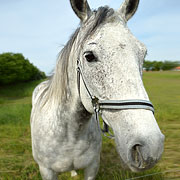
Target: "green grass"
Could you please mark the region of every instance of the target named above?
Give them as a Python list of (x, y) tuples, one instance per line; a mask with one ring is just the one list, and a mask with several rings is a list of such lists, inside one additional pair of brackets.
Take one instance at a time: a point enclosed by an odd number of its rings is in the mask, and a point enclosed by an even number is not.
[[(103, 137), (103, 146), (101, 156), (101, 165), (97, 176), (97, 180), (120, 180), (152, 173), (162, 172), (167, 170), (180, 168), (180, 142), (180, 117), (180, 72), (146, 72), (143, 77), (145, 86), (151, 100), (155, 106), (156, 111), (155, 115), (162, 132), (166, 135), (165, 150), (161, 160), (157, 165), (157, 166), (150, 170), (142, 173), (133, 173), (122, 170), (117, 152), (116, 153), (114, 141)], [(0, 87), (0, 180), (27, 180), (31, 179), (36, 180), (41, 179), (37, 165), (34, 161), (31, 154), (30, 124), (29, 120), (31, 108), (31, 99), (32, 91), (39, 82), (40, 81), (30, 82), (30, 83), (7, 86)], [(156, 180), (178, 178), (180, 179), (180, 173), (167, 173), (162, 175), (156, 175), (152, 177), (141, 178), (141, 180)], [(59, 179), (64, 180), (71, 180), (69, 171), (59, 176)], [(83, 179), (83, 170), (78, 171), (78, 176), (72, 179), (79, 180)]]
[[(156, 112), (156, 118), (160, 127), (162, 131), (165, 135), (166, 137), (165, 144), (165, 148), (162, 159), (158, 165), (160, 168), (168, 170), (173, 168), (177, 169), (178, 167), (180, 170), (180, 114), (180, 72), (170, 72), (166, 71), (168, 72), (155, 72), (145, 73), (144, 76), (144, 83), (150, 97), (150, 98), (154, 104), (157, 111)], [(180, 179), (180, 172), (178, 173), (176, 173)], [(174, 176), (176, 175), (171, 174)]]

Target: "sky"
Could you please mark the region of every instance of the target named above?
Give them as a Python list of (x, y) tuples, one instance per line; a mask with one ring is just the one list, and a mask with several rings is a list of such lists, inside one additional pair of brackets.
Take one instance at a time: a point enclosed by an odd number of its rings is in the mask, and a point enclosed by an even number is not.
[[(69, 0), (0, 0), (0, 53), (8, 52), (21, 53), (32, 63), (47, 74), (50, 74), (55, 66), (58, 53), (66, 43), (70, 36), (79, 25), (79, 20), (74, 13), (71, 8)], [(180, 0), (140, 0), (139, 8), (133, 18), (128, 21), (128, 26), (132, 33), (141, 41), (145, 44), (148, 50), (148, 53), (146, 57), (147, 60), (180, 60)], [(123, 0), (89, 0), (90, 7), (95, 10), (100, 6), (107, 5), (115, 9), (119, 8)]]

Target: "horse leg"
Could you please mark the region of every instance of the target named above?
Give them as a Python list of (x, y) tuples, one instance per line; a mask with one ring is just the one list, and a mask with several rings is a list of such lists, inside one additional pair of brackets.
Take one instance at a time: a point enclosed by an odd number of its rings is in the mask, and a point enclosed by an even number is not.
[(92, 162), (85, 170), (85, 180), (95, 180), (95, 178), (99, 169), (100, 157), (98, 157), (94, 162), (93, 160), (93, 164)]
[(77, 176), (77, 172), (74, 170), (72, 170), (71, 173), (71, 177), (73, 177)]
[(52, 170), (47, 168), (43, 166), (39, 166), (40, 172), (41, 175), (43, 180), (58, 180), (58, 174)]

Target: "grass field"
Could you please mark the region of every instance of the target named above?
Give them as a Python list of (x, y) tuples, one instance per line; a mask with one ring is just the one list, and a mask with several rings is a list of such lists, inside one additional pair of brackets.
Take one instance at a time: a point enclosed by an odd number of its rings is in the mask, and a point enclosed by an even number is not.
[[(151, 100), (155, 106), (156, 111), (155, 115), (162, 132), (166, 135), (164, 155), (156, 167), (143, 173), (132, 173), (122, 170), (119, 163), (119, 159), (115, 149), (114, 141), (103, 137), (103, 147), (101, 157), (101, 164), (97, 179), (98, 180), (120, 180), (152, 173), (161, 172), (168, 170), (180, 170), (180, 72), (148, 72), (144, 74), (144, 83)], [(36, 82), (0, 87), (0, 180), (27, 180), (31, 179), (36, 180), (41, 179), (38, 168), (32, 157), (31, 152), (30, 128), (29, 121), (31, 106), (31, 96), (33, 88), (40, 82)], [(180, 179), (180, 172), (174, 173), (165, 173), (161, 175), (157, 175), (140, 179), (149, 180), (172, 179)], [(71, 180), (70, 173), (64, 173), (58, 177), (63, 180)], [(79, 180), (83, 179), (83, 171), (78, 171), (78, 176), (72, 179)]]

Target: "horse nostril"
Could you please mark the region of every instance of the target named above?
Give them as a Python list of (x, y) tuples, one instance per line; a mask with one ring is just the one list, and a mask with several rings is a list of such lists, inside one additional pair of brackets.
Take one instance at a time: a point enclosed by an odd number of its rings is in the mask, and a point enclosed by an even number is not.
[(132, 147), (131, 155), (133, 163), (136, 167), (143, 168), (143, 159), (141, 151), (141, 145), (139, 144), (137, 144)]

